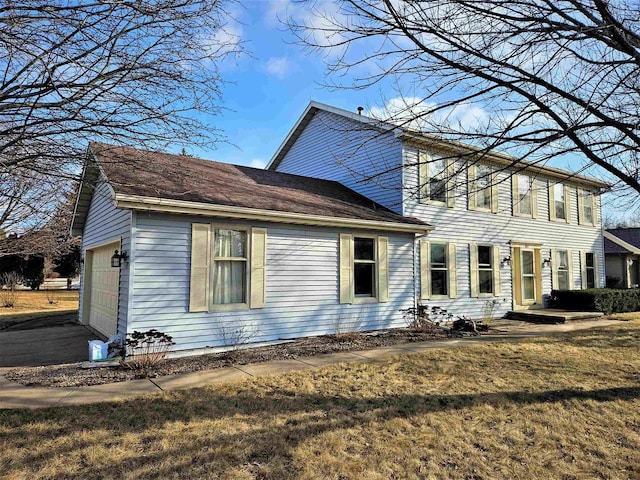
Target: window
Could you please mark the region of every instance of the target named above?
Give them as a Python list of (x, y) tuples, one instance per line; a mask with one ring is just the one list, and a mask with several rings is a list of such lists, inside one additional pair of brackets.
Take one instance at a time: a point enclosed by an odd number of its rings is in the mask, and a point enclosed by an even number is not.
[(191, 262), (189, 304), (189, 312), (194, 312), (263, 308), (266, 302), (266, 284), (265, 280), (266, 264), (266, 229), (258, 228), (212, 225), (208, 223), (193, 223), (191, 233)]
[(429, 185), (429, 196), (430, 200), (445, 203), (447, 200), (447, 165), (445, 159), (434, 159), (429, 165), (430, 174), (428, 179)]
[(478, 260), (479, 294), (489, 294), (493, 293), (493, 272), (492, 251), (492, 247), (481, 245), (477, 247), (478, 251)]
[(518, 174), (516, 175), (517, 183), (517, 191), (516, 206), (517, 210), (520, 215), (533, 216), (532, 199), (532, 182), (530, 176)]
[(500, 247), (493, 245), (480, 245), (470, 244), (470, 293), (471, 297), (489, 296), (491, 295), (496, 296), (500, 295)]
[(596, 196), (591, 192), (580, 190), (578, 191), (579, 213), (579, 220), (581, 224), (590, 225), (595, 225), (596, 223), (595, 214)]
[(246, 303), (247, 279), (247, 267), (248, 263), (247, 252), (247, 232), (243, 230), (238, 230), (214, 228), (213, 278), (212, 293), (213, 304), (241, 304)]
[(553, 264), (552, 265), (555, 271), (555, 279), (556, 281), (552, 288), (559, 290), (570, 290), (570, 272), (569, 263), (570, 261), (569, 252), (565, 250), (556, 251), (555, 259), (552, 259)]
[(522, 249), (521, 254), (522, 289), (522, 300), (526, 302), (536, 302), (536, 279), (534, 262), (535, 258), (534, 251)]
[(362, 238), (354, 237), (354, 293), (356, 297), (376, 297), (376, 265), (375, 242), (373, 238)]
[(585, 266), (584, 268), (585, 272), (586, 288), (596, 288), (596, 267), (595, 254), (592, 252), (586, 252), (584, 258), (585, 262)]
[(371, 237), (356, 237), (351, 234), (340, 234), (339, 239), (339, 303), (344, 304), (382, 302), (388, 302), (388, 261), (389, 239), (383, 236)]
[(420, 266), (420, 294), (422, 299), (447, 296), (451, 298), (457, 298), (457, 283), (456, 266), (457, 248), (455, 243), (449, 243), (431, 242), (423, 240), (419, 242)]
[(420, 203), (442, 203), (449, 207), (455, 207), (455, 187), (454, 163), (453, 159), (433, 157), (424, 151), (418, 151), (419, 165), (419, 169)]
[(564, 185), (557, 183), (552, 186), (553, 192), (553, 198), (552, 196), (553, 204), (550, 208), (554, 208), (554, 218), (557, 219), (566, 220), (567, 218), (566, 212), (565, 195), (565, 190)]
[(431, 296), (444, 296), (448, 295), (447, 280), (448, 274), (447, 263), (446, 244), (431, 243), (430, 250), (431, 289)]
[(476, 199), (476, 208), (486, 210), (492, 210), (492, 192), (491, 188), (492, 180), (492, 168), (486, 165), (476, 165), (476, 175), (474, 184)]

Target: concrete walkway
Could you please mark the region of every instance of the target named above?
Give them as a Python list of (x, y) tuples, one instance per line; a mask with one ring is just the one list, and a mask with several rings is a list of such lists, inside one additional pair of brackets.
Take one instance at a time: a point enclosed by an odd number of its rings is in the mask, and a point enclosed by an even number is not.
[(39, 408), (55, 406), (67, 406), (119, 400), (139, 395), (191, 388), (279, 373), (314, 369), (329, 365), (346, 362), (366, 362), (383, 361), (393, 356), (420, 353), (431, 349), (455, 347), (502, 341), (514, 341), (552, 333), (579, 330), (616, 324), (622, 322), (611, 320), (598, 320), (555, 325), (533, 325), (529, 323), (514, 321), (497, 321), (493, 326), (500, 333), (492, 335), (411, 343), (360, 351), (336, 353), (290, 360), (283, 360), (166, 376), (149, 379), (120, 382), (96, 386), (69, 388), (53, 388), (27, 387), (7, 380), (4, 375), (10, 368), (0, 368), (0, 409), (21, 408)]

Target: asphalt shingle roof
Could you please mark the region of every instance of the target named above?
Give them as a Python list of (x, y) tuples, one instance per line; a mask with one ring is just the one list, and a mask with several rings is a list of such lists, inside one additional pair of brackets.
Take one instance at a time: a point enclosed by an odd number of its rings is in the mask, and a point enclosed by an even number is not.
[(390, 222), (428, 226), (423, 222), (414, 218), (404, 217), (337, 182), (200, 159), (187, 156), (148, 151), (99, 143), (91, 143), (90, 150), (116, 194), (130, 195), (187, 201), (309, 215), (317, 215), (361, 220)]

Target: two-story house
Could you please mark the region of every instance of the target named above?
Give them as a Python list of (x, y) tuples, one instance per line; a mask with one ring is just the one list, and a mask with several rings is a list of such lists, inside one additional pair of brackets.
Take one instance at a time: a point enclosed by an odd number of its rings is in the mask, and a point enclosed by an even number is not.
[(311, 103), (276, 153), (266, 171), (177, 155), (95, 143), (89, 146), (82, 185), (77, 197), (72, 232), (83, 237), (79, 320), (107, 336), (157, 329), (174, 337), (174, 350), (199, 351), (241, 342), (257, 345), (293, 338), (354, 330), (374, 330), (405, 325), (401, 310), (421, 302), (444, 307), (454, 314), (481, 317), (488, 302), (498, 301), (493, 316), (542, 306), (550, 289), (585, 288), (603, 285), (603, 249), (599, 195), (605, 183), (551, 168), (525, 164), (499, 154), (480, 156), (469, 147), (424, 136), (325, 105)]
[(459, 315), (481, 316), (488, 299), (499, 301), (493, 315), (502, 315), (511, 310), (541, 308), (552, 289), (576, 289), (604, 286), (604, 264), (600, 193), (609, 186), (603, 182), (551, 167), (526, 163), (498, 153), (481, 154), (470, 146), (414, 132), (410, 130), (380, 123), (367, 117), (323, 104), (311, 102), (268, 164), (270, 170), (335, 180), (406, 217), (415, 217), (435, 227), (427, 236), (415, 240), (416, 297), (429, 304), (442, 306)]

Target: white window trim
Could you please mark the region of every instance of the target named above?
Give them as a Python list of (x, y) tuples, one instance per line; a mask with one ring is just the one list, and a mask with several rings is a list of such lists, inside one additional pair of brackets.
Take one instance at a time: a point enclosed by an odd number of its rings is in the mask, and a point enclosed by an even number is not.
[[(244, 224), (235, 224), (229, 225), (216, 223), (212, 223), (210, 236), (211, 242), (210, 248), (211, 252), (210, 284), (209, 311), (213, 312), (224, 311), (249, 310), (249, 299), (251, 295), (251, 250), (252, 246), (251, 241), (251, 227)], [(215, 249), (215, 229), (234, 230), (245, 232), (246, 243), (245, 250), (246, 257), (245, 260), (245, 302), (229, 304), (215, 304), (213, 298), (214, 278), (215, 264), (216, 258), (214, 253)], [(218, 257), (219, 260), (223, 261), (227, 260), (227, 257)]]
[(572, 251), (569, 249), (562, 248), (551, 250), (551, 258), (552, 280), (552, 290), (559, 290), (559, 276), (558, 274), (561, 270), (558, 268), (560, 263), (560, 252), (566, 252), (567, 256), (567, 265), (568, 287), (569, 291), (574, 289), (573, 264)]
[[(385, 235), (341, 233), (339, 237), (339, 252), (338, 256), (339, 270), (339, 288), (338, 303), (343, 304), (385, 303), (389, 301), (388, 295), (389, 287), (389, 238)], [(375, 281), (374, 286), (376, 295), (372, 297), (355, 297), (355, 277), (354, 272), (355, 258), (355, 238), (370, 238), (374, 240), (374, 249)]]
[[(536, 185), (536, 177), (530, 174), (517, 172), (512, 174), (512, 204), (513, 216), (527, 218), (538, 218), (538, 204)], [(530, 187), (528, 191), (531, 207), (531, 213), (522, 213), (520, 208), (521, 206), (519, 186), (519, 178), (520, 176), (529, 178), (529, 183)]]
[[(571, 224), (571, 194), (569, 186), (560, 182), (554, 182), (549, 179), (548, 186), (549, 216), (549, 220), (554, 222)], [(562, 185), (563, 190), (564, 202), (563, 200), (565, 218), (557, 218), (555, 207), (556, 202), (555, 195), (555, 186)]]
[[(497, 172), (494, 166), (482, 164), (476, 164), (467, 166), (468, 182), (468, 209), (470, 210), (491, 213), (498, 213), (499, 205), (499, 199), (497, 179)], [(488, 179), (489, 185), (482, 189), (478, 189), (477, 185), (478, 171), (478, 165), (481, 165), (490, 169), (490, 174)], [(481, 190), (489, 193), (490, 203), (489, 207), (479, 206), (477, 202), (478, 194)]]
[[(450, 208), (455, 207), (456, 185), (455, 158), (439, 157), (435, 158), (425, 150), (418, 149), (418, 177), (419, 203), (425, 204), (442, 206)], [(445, 201), (431, 199), (430, 182), (432, 177), (430, 172), (433, 162), (438, 160), (443, 160), (445, 164), (444, 174), (445, 188)]]
[[(597, 197), (595, 193), (581, 188), (577, 190), (578, 200), (578, 222), (580, 225), (591, 226), (597, 226)], [(589, 195), (591, 199), (592, 217), (592, 221), (590, 222), (585, 219), (585, 195)]]
[[(379, 278), (378, 267), (379, 263), (378, 252), (378, 236), (374, 235), (358, 234), (353, 234), (351, 238), (352, 246), (354, 254), (351, 262), (352, 276), (353, 280), (351, 283), (351, 293), (352, 303), (356, 304), (367, 303), (378, 303), (379, 291)], [(355, 263), (359, 263), (374, 264), (374, 274), (375, 276), (373, 285), (374, 291), (374, 296), (356, 296), (355, 291)], [(355, 255), (355, 242), (356, 238), (372, 239), (374, 247), (374, 260), (356, 260)]]
[[(420, 241), (420, 263), (421, 299), (438, 299), (457, 298), (458, 294), (457, 283), (457, 245), (453, 242), (437, 241)], [(447, 276), (446, 280), (447, 284), (447, 295), (435, 295), (432, 293), (431, 256), (430, 250), (432, 244), (441, 245), (445, 245), (445, 256)], [(452, 254), (454, 255), (452, 263)]]

